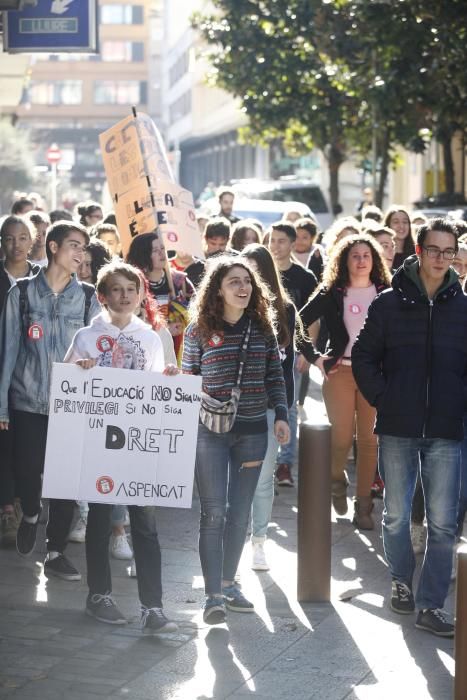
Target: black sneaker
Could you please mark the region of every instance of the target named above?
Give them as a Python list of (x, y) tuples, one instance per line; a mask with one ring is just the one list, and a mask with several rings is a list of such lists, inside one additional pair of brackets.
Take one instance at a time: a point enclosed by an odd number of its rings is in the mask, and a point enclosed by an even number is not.
[(178, 626), (174, 621), (169, 621), (163, 612), (162, 608), (156, 607), (148, 608), (142, 607), (141, 610), (142, 615), (141, 619), (142, 625), (142, 632), (146, 635), (155, 635), (170, 632), (175, 632), (178, 630)]
[(400, 614), (412, 614), (415, 610), (415, 606), (412, 592), (408, 585), (398, 580), (392, 580), (392, 592), (390, 606), (393, 611)]
[(238, 584), (233, 583), (229, 586), (223, 587), (222, 591), (226, 607), (232, 611), (246, 613), (254, 612), (254, 605), (244, 597)]
[(71, 581), (77, 581), (81, 580), (81, 575), (71, 562), (63, 554), (59, 554), (58, 556), (52, 559), (46, 559), (44, 566), (44, 572), (47, 577), (51, 576), (55, 576), (64, 580)]
[(454, 637), (455, 631), (454, 624), (448, 622), (445, 615), (441, 609), (427, 609), (425, 610), (420, 610), (415, 623), (415, 627), (431, 633), (437, 636), (450, 638)]
[(223, 596), (208, 596), (205, 602), (203, 612), (203, 620), (206, 624), (213, 625), (224, 623), (226, 618), (226, 611)]
[(128, 623), (126, 619), (117, 606), (110, 594), (93, 594), (89, 593), (87, 598), (85, 611), (87, 615), (93, 617), (99, 621), (109, 624), (120, 625)]
[(16, 548), (18, 553), (22, 556), (29, 556), (34, 550), (36, 542), (37, 530), (39, 523), (39, 518), (40, 514), (38, 514), (37, 522), (33, 523), (26, 522), (23, 516), (17, 530), (16, 537)]

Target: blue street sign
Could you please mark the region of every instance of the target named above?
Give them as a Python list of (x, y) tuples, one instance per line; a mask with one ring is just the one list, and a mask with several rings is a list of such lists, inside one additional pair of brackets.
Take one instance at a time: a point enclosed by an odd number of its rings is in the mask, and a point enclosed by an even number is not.
[(10, 53), (58, 52), (77, 52), (96, 53), (98, 49), (97, 28), (97, 0), (26, 0), (23, 10), (4, 12), (4, 50)]

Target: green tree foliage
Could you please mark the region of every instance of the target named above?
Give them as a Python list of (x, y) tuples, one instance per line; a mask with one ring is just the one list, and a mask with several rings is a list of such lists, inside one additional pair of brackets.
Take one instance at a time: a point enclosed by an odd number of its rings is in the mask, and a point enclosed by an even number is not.
[(194, 17), (194, 24), (200, 31), (208, 47), (207, 55), (212, 65), (211, 81), (240, 98), (249, 121), (245, 136), (263, 143), (279, 137), (291, 153), (302, 153), (315, 146), (322, 150), (329, 162), (332, 206), (338, 205), (338, 169), (351, 149), (367, 156), (374, 149), (380, 166), (377, 201), (381, 201), (389, 167), (397, 144), (419, 151), (427, 144), (420, 136), (422, 129), (430, 129), (450, 140), (454, 131), (465, 126), (465, 37), (467, 30), (467, 4), (458, 0), (378, 0), (214, 0), (213, 14)]
[(12, 195), (15, 189), (23, 189), (28, 187), (32, 180), (34, 162), (31, 153), (31, 147), (27, 136), (24, 132), (17, 129), (5, 120), (0, 120), (0, 213), (8, 213), (12, 202)]

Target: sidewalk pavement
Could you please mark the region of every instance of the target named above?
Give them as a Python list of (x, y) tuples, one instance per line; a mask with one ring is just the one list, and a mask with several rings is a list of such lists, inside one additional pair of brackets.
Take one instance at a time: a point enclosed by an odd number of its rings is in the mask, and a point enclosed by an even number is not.
[[(112, 560), (114, 597), (130, 621), (127, 626), (104, 625), (83, 614), (86, 595), (84, 544), (70, 544), (66, 553), (84, 575), (81, 583), (44, 578), (42, 566), (45, 550), (43, 528), (37, 550), (30, 559), (20, 558), (14, 550), (0, 549), (0, 697), (18, 700), (101, 700), (106, 697), (139, 700), (275, 699), (282, 700), (405, 700), (409, 698), (447, 700), (453, 696), (453, 640), (438, 638), (414, 628), (415, 615), (396, 616), (387, 606), (390, 581), (383, 554), (380, 530), (381, 500), (375, 506), (377, 526), (374, 532), (357, 532), (351, 523), (351, 506), (347, 516), (332, 519), (332, 597), (330, 604), (298, 604), (296, 598), (296, 488), (280, 488), (275, 501), (266, 550), (271, 569), (267, 573), (250, 570), (250, 547), (246, 544), (239, 572), (245, 594), (255, 603), (255, 614), (228, 613), (227, 625), (205, 626), (199, 609), (203, 600), (202, 579), (197, 549), (199, 502), (194, 499), (192, 510), (160, 508), (158, 521), (163, 563), (164, 608), (168, 617), (177, 621), (180, 631), (157, 638), (141, 637), (136, 580), (127, 576), (127, 562)], [(306, 398), (307, 414), (321, 412), (321, 406), (312, 398)], [(452, 613), (455, 593), (451, 589), (445, 608)]]

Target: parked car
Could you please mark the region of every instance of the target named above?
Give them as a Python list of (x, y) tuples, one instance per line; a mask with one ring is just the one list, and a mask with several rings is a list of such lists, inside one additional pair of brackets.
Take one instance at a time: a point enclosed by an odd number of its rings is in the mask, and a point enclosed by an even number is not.
[(311, 180), (294, 178), (294, 176), (286, 176), (277, 180), (268, 180), (248, 179), (233, 181), (231, 187), (234, 192), (244, 198), (262, 199), (292, 203), (300, 202), (307, 205), (313, 213), (323, 231), (332, 224), (334, 218), (322, 191), (321, 187)]
[[(259, 220), (264, 228), (282, 219), (287, 212), (292, 210), (297, 211), (303, 216), (312, 216), (316, 218), (314, 214), (307, 205), (301, 202), (289, 201), (284, 202), (280, 201), (261, 199), (243, 198), (235, 196), (233, 214), (240, 219), (246, 218), (250, 218)], [(217, 198), (213, 198), (203, 203), (203, 210), (209, 213), (211, 216), (217, 214), (219, 210), (219, 203)]]

